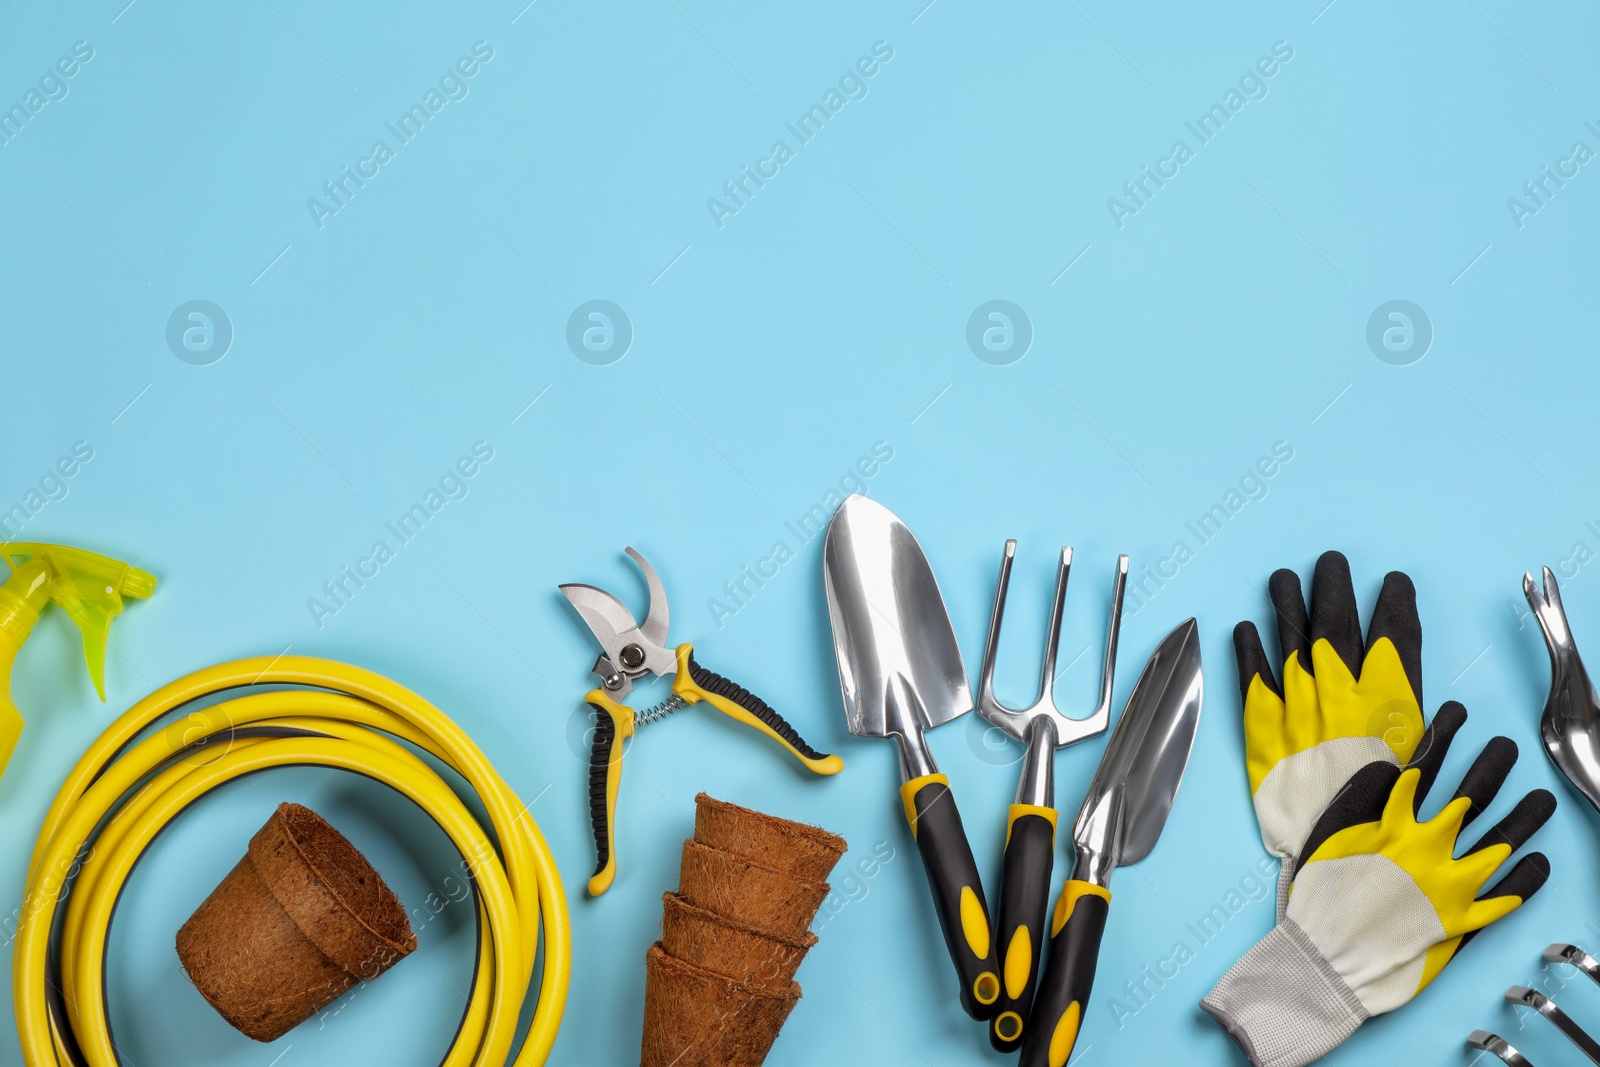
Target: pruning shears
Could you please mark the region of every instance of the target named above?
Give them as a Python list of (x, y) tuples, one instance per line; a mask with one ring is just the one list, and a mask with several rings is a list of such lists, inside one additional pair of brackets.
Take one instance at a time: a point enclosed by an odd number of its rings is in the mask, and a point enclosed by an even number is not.
[[(689, 705), (705, 701), (724, 714), (771, 737), (811, 771), (821, 775), (837, 774), (843, 767), (841, 758), (814, 750), (780, 714), (759, 697), (729, 679), (697, 664), (692, 644), (686, 642), (673, 649), (667, 645), (669, 611), (664, 586), (656, 572), (640, 553), (630, 546), (625, 550), (642, 571), (649, 587), (649, 610), (642, 625), (616, 597), (589, 584), (571, 583), (558, 586), (603, 648), (592, 669), (602, 683), (584, 697), (596, 719), (590, 758), (589, 799), (597, 858), (595, 873), (588, 882), (588, 893), (599, 897), (613, 884), (616, 872), (614, 820), (622, 766), (623, 742), (638, 730)], [(670, 697), (639, 713), (619, 701), (631, 691), (635, 678), (673, 674)]]

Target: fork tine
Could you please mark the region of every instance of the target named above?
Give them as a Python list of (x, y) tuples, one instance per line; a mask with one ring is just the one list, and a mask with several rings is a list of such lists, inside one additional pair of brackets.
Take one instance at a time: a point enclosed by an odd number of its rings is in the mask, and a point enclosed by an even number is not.
[(1129, 562), (1129, 557), (1125, 553), (1119, 555), (1117, 564), (1102, 675), (1100, 696), (1095, 712), (1096, 716), (1108, 715), (1111, 706), (1116, 654), (1119, 640), (1122, 609)]
[(1038, 702), (1048, 701), (1054, 707), (1054, 684), (1065, 600), (1074, 549), (1068, 546), (1062, 548), (1061, 552), (1050, 620), (1047, 634)]
[(1016, 539), (1007, 539), (1003, 551), (995, 598), (980, 673), (979, 704), (996, 703), (993, 691), (993, 676), (997, 649), (1006, 600), (1010, 574), (1016, 547)]

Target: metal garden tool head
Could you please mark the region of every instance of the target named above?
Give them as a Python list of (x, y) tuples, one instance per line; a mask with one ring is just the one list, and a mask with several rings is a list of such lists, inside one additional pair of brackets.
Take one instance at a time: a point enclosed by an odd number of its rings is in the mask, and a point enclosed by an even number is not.
[(1524, 593), (1544, 635), (1551, 662), (1551, 683), (1541, 722), (1542, 738), (1549, 758), (1579, 792), (1600, 810), (1600, 699), (1580, 657), (1561, 601), (1559, 589), (1553, 572), (1547, 567), (1543, 568), (1543, 593), (1530, 573), (1523, 576)]
[(971, 710), (973, 704), (960, 649), (933, 572), (919, 544), (904, 523), (880, 504), (857, 494), (841, 505), (830, 525), (824, 547), (824, 580), (849, 731), (860, 737), (896, 737), (900, 742), (904, 777), (909, 779), (938, 772), (921, 734)]
[(591, 672), (601, 679), (606, 691), (615, 697), (625, 696), (632, 690), (633, 680), (647, 674), (664, 675), (676, 670), (675, 652), (666, 646), (670, 615), (664, 586), (656, 571), (640, 553), (630, 546), (624, 550), (644, 574), (649, 592), (648, 614), (643, 624), (638, 623), (630, 611), (618, 598), (594, 586), (581, 583), (563, 583), (559, 588), (579, 614), (603, 649)]
[(986, 720), (1028, 746), (1015, 802), (1053, 808), (1053, 750), (1105, 732), (1108, 727), (1121, 613), (1129, 559), (1125, 553), (1118, 556), (1098, 702), (1092, 713), (1084, 718), (1070, 718), (1059, 709), (1054, 692), (1061, 625), (1073, 553), (1072, 547), (1062, 547), (1047, 635), (1039, 692), (1031, 706), (1019, 709), (1007, 707), (996, 698), (993, 685), (994, 667), (1016, 544), (1015, 539), (1006, 540), (981, 671), (977, 710)]
[(1179, 624), (1158, 644), (1137, 680), (1083, 800), (1074, 827), (1074, 843), (1077, 854), (1074, 876), (1103, 885), (1112, 867), (1138, 864), (1151, 853), (1164, 828), (1188, 764), (1201, 713), (1204, 688), (1197, 620), (1190, 618)]

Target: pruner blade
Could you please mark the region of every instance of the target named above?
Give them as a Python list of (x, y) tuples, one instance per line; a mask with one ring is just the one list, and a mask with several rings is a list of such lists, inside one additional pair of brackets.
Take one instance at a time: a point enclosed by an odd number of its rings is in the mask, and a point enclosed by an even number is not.
[(602, 659), (596, 663), (595, 671), (613, 692), (625, 694), (631, 686), (631, 680), (647, 673), (662, 675), (673, 673), (677, 669), (676, 655), (665, 645), (669, 614), (663, 585), (654, 570), (631, 546), (627, 551), (644, 572), (650, 591), (650, 604), (645, 622), (641, 625), (616, 596), (594, 586), (582, 583), (565, 583), (558, 587), (586, 624), (603, 650)]
[(655, 570), (637, 550), (630, 546), (625, 548), (625, 552), (639, 566), (647, 581), (649, 592), (649, 604), (646, 620), (639, 628), (644, 637), (658, 647), (666, 647), (669, 622), (669, 608), (664, 586)]

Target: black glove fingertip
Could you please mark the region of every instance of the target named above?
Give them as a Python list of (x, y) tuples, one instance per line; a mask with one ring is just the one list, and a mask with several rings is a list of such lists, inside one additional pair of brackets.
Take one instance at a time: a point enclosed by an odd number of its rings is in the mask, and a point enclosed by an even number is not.
[(1426, 796), (1436, 780), (1454, 737), (1467, 720), (1467, 711), (1459, 702), (1450, 701), (1440, 707), (1433, 720), (1428, 726), (1408, 765), (1420, 770), (1420, 779), (1416, 794), (1416, 809), (1420, 810), (1421, 801)]
[(1468, 855), (1496, 845), (1506, 845), (1513, 852), (1522, 847), (1552, 816), (1556, 808), (1556, 799), (1550, 791), (1537, 788), (1521, 798), (1510, 813), (1492, 828), (1469, 850)]
[(1348, 560), (1339, 551), (1327, 551), (1319, 558), (1314, 571), (1311, 602), (1310, 635), (1312, 643), (1326, 639), (1353, 675), (1359, 675), (1363, 656), (1363, 646), (1356, 600)]
[(1420, 706), (1422, 702), (1422, 682), (1420, 662), (1422, 636), (1416, 601), (1416, 588), (1407, 574), (1393, 571), (1386, 575), (1370, 620), (1366, 645), (1368, 651), (1382, 638), (1388, 638), (1395, 648), (1413, 692)]
[(1297, 652), (1300, 666), (1309, 673), (1312, 669), (1310, 654), (1311, 639), (1308, 616), (1299, 577), (1292, 570), (1278, 569), (1269, 579), (1269, 595), (1274, 608), (1282, 662), (1286, 664)]
[(1253, 679), (1258, 676), (1269, 689), (1281, 698), (1282, 692), (1275, 678), (1261, 641), (1260, 635), (1254, 623), (1246, 621), (1239, 623), (1232, 632), (1238, 670), (1241, 700), (1247, 698)]
[[(1548, 879), (1551, 869), (1547, 857), (1541, 853), (1535, 852), (1524, 856), (1504, 879), (1478, 897), (1479, 901), (1508, 897), (1516, 897), (1524, 904), (1541, 889)], [(1482, 930), (1473, 930), (1462, 936), (1457, 953), (1475, 938)]]
[(1467, 796), (1470, 806), (1461, 826), (1469, 825), (1495, 798), (1518, 758), (1518, 746), (1508, 737), (1498, 736), (1491, 739), (1469, 769), (1453, 799)]
[(1479, 901), (1515, 896), (1525, 902), (1538, 892), (1546, 883), (1551, 872), (1550, 860), (1542, 853), (1533, 851), (1518, 861), (1509, 874), (1493, 887), (1480, 896)]

